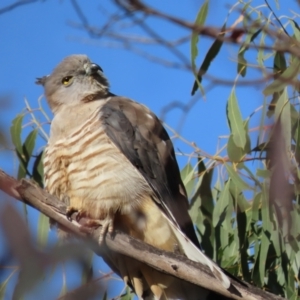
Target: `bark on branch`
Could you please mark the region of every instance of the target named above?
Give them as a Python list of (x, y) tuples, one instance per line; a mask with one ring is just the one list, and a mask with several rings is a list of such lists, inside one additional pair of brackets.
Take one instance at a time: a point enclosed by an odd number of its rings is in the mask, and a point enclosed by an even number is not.
[(100, 246), (98, 243), (100, 232), (100, 228), (89, 234), (85, 233), (80, 230), (80, 225), (75, 221), (70, 222), (65, 216), (66, 208), (65, 204), (45, 191), (26, 180), (19, 181), (11, 177), (0, 169), (0, 190), (13, 197), (33, 207), (55, 221), (66, 229), (84, 240), (88, 245), (96, 254), (100, 255), (104, 247), (108, 247), (108, 249), (136, 259), (160, 271), (174, 276), (225, 296), (232, 299), (246, 299), (248, 300), (259, 299), (263, 300), (282, 299), (281, 297), (271, 294), (248, 284), (243, 285), (231, 278), (231, 286), (229, 290), (224, 289), (208, 268), (199, 263), (194, 262), (180, 255), (160, 250), (122, 233), (116, 232), (113, 239), (107, 235), (106, 240), (106, 246)]

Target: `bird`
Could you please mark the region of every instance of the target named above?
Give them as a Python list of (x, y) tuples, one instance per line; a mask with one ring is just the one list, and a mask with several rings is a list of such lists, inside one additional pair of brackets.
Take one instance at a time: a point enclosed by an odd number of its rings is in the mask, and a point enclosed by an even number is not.
[[(231, 281), (218, 265), (204, 255), (200, 246), (188, 210), (189, 206), (187, 194), (181, 177), (172, 142), (161, 121), (149, 108), (138, 102), (111, 93), (109, 83), (101, 67), (90, 60), (87, 55), (77, 54), (64, 58), (54, 69), (50, 75), (37, 78), (36, 83), (43, 86), (45, 98), (54, 116), (51, 123), (49, 140), (45, 148), (44, 161), (44, 182), (46, 191), (68, 204), (67, 215), (77, 212), (77, 218), (85, 217), (102, 226), (99, 243), (104, 243), (106, 234), (112, 234), (114, 230), (118, 230), (162, 250), (181, 254), (190, 259), (208, 266), (223, 287), (228, 290)], [(114, 269), (132, 289), (140, 299), (215, 299), (210, 291), (155, 270), (149, 266), (128, 257), (111, 251), (103, 259)]]

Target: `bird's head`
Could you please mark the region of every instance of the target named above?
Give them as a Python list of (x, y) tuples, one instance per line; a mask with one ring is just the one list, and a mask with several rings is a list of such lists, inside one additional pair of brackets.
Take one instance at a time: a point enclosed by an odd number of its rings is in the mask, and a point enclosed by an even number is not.
[(87, 102), (91, 101), (97, 97), (98, 98), (102, 96), (105, 97), (109, 92), (109, 84), (103, 73), (103, 71), (100, 66), (91, 62), (89, 58), (85, 55), (72, 55), (67, 57), (55, 68), (51, 74), (37, 79), (36, 83), (44, 86), (44, 88), (47, 101), (54, 114), (58, 112), (61, 107), (67, 107), (77, 105), (83, 102)]

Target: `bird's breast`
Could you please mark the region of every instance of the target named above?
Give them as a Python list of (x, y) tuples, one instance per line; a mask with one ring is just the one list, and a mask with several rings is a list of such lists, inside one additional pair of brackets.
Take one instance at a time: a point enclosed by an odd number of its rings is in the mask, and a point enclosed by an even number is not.
[(45, 151), (44, 167), (45, 179), (45, 186), (51, 194), (54, 194), (62, 200), (68, 198), (72, 207), (79, 209), (84, 208), (92, 218), (97, 218), (105, 210), (121, 211), (123, 213), (129, 212), (133, 208), (139, 205), (140, 199), (146, 195), (151, 195), (153, 192), (144, 178), (139, 172), (112, 142), (106, 134), (99, 119), (99, 114), (88, 120), (85, 124), (67, 136), (56, 141), (52, 138)]

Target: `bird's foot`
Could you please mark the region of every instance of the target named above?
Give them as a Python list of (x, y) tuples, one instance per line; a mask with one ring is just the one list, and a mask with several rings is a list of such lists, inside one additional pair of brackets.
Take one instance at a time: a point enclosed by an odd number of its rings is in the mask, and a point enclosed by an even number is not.
[(69, 207), (68, 206), (66, 215), (69, 220), (72, 221), (72, 217), (73, 213), (77, 213), (75, 220), (81, 225), (80, 227), (80, 231), (85, 232), (83, 233), (91, 234), (93, 231), (101, 226), (102, 227), (100, 233), (99, 240), (99, 244), (102, 244), (104, 240), (107, 233), (111, 234), (112, 235), (114, 228), (114, 214), (109, 212), (107, 212), (104, 216), (104, 214), (98, 219), (94, 219), (89, 217), (83, 210), (77, 209), (73, 207)]
[(76, 217), (75, 218), (77, 222), (84, 217), (85, 217), (85, 215), (83, 211), (72, 206), (68, 206), (66, 212), (66, 216), (69, 221), (72, 221), (72, 217), (73, 213), (77, 213)]
[(107, 233), (109, 233), (111, 237), (114, 229), (113, 223), (114, 219), (108, 216), (106, 218), (101, 220), (86, 218), (84, 220), (80, 220), (80, 226), (81, 224), (80, 230), (83, 232), (90, 234), (96, 229), (100, 227), (101, 225), (101, 229), (98, 241), (100, 245), (101, 244), (103, 243)]
[(106, 217), (100, 221), (100, 222), (102, 226), (100, 233), (99, 240), (98, 239), (99, 244), (102, 244), (107, 233), (109, 233), (111, 237), (114, 229), (113, 222), (114, 224), (114, 217), (109, 212)]

